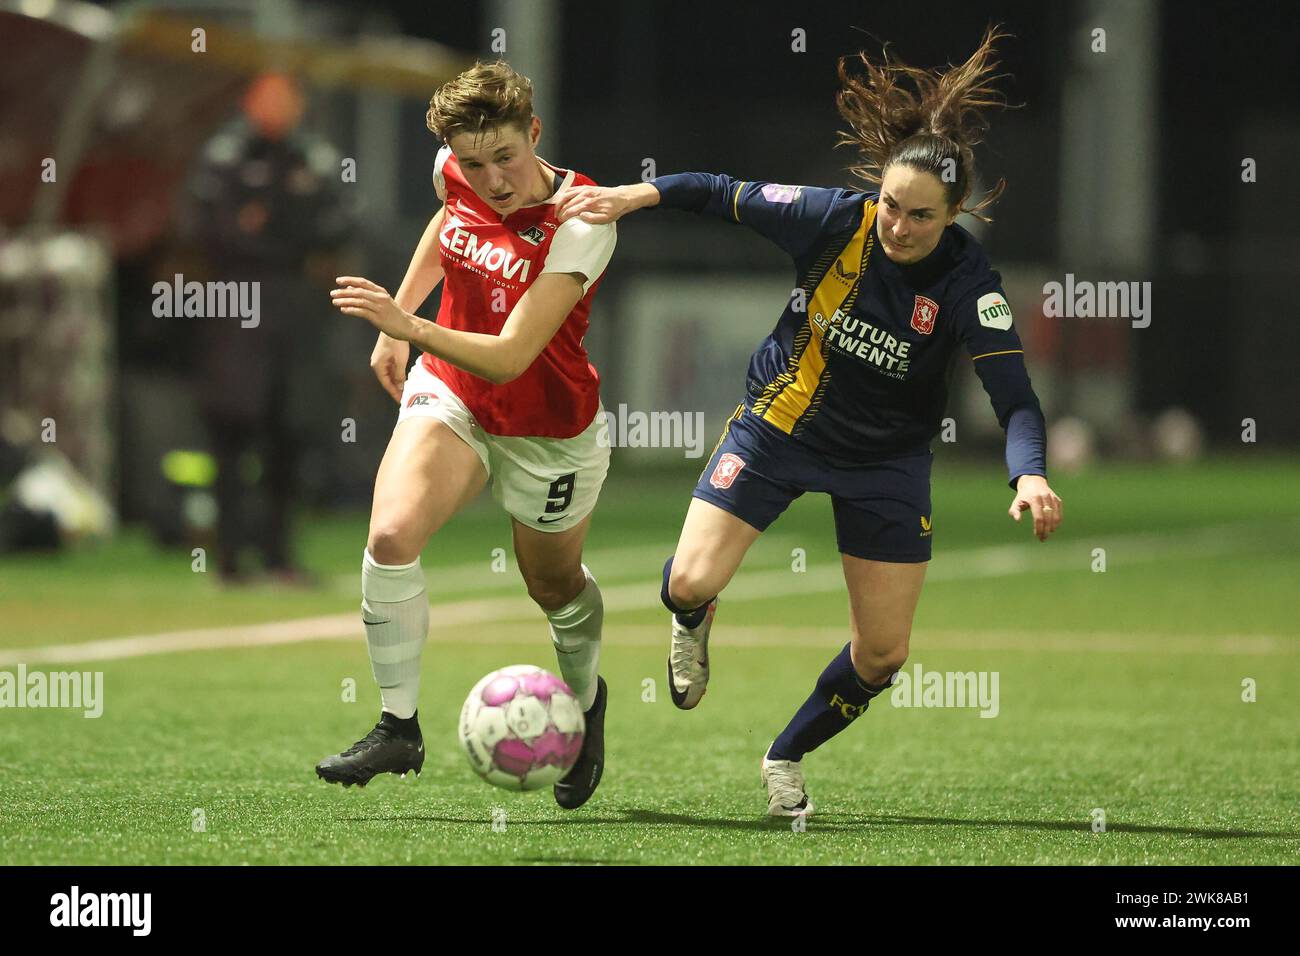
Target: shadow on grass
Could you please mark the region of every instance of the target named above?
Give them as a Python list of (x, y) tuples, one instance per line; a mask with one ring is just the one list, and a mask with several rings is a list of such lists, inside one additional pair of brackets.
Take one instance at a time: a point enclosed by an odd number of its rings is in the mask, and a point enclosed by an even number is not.
[[(667, 813), (637, 809), (624, 809), (621, 816), (592, 816), (578, 812), (550, 819), (521, 819), (511, 816), (508, 821), (508, 827), (542, 826), (605, 825), (623, 826), (670, 825), (700, 828), (760, 831), (790, 826), (789, 819), (761, 817), (745, 818), (711, 818), (695, 815)], [(348, 822), (418, 822), (462, 824), (490, 826), (490, 816), (458, 817), (450, 816), (406, 814), (382, 816), (351, 816), (338, 818)], [(819, 829), (847, 829), (843, 826), (819, 826)]]
[[(791, 818), (770, 818), (765, 816), (724, 818), (624, 807), (617, 810), (618, 815), (605, 814), (594, 816), (579, 812), (550, 819), (509, 819), (509, 827), (590, 825), (641, 826), (670, 825), (708, 830), (765, 831), (791, 828)], [(990, 819), (969, 819), (942, 817), (840, 814), (831, 812), (816, 814), (808, 819), (806, 834), (856, 831), (872, 828), (922, 826), (1015, 829), (1091, 833), (1090, 821)], [(1107, 826), (1107, 833), (1128, 833), (1215, 839), (1279, 839), (1300, 837), (1300, 831), (1272, 831), (1185, 827), (1121, 823)], [(488, 816), (407, 815), (343, 816), (347, 822), (426, 822), (489, 826), (491, 821)], [(536, 862), (564, 862), (568, 860), (538, 858)], [(575, 859), (571, 862), (620, 862)]]
[[(890, 826), (941, 825), (1070, 831), (1091, 832), (1091, 824), (1087, 821), (1065, 821), (970, 819), (879, 815), (881, 816), (860, 818), (869, 824)], [(1182, 827), (1121, 823), (1117, 824), (1107, 823), (1106, 833), (1135, 833), (1193, 837), (1209, 839), (1242, 838), (1272, 839), (1300, 837), (1300, 831), (1271, 831)]]

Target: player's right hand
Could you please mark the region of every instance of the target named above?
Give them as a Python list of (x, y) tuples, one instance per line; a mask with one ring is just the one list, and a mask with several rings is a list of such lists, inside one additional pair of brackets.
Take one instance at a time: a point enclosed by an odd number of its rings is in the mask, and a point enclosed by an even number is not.
[(591, 224), (602, 224), (611, 223), (636, 208), (620, 187), (576, 186), (567, 191), (557, 206), (556, 217), (561, 223), (576, 216)]
[(406, 370), (409, 359), (409, 345), (407, 341), (395, 339), (381, 332), (370, 359), (370, 366), (381, 384), (397, 403), (401, 402), (406, 376)]

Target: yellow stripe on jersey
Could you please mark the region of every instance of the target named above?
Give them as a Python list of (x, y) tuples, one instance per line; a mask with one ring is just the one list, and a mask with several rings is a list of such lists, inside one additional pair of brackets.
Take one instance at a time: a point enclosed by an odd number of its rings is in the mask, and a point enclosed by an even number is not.
[(738, 201), (740, 193), (748, 182), (740, 182), (736, 187), (733, 196), (733, 217), (738, 224), (740, 221), (738, 213)]
[(843, 267), (838, 274), (858, 273), (858, 280), (845, 285), (832, 266), (818, 283), (808, 302), (806, 322), (795, 334), (786, 370), (769, 383), (753, 406), (753, 412), (788, 434), (792, 434), (797, 422), (807, 412), (823, 382), (826, 366), (825, 328), (838, 323), (837, 313), (847, 313), (854, 302), (874, 244), (875, 202), (865, 201), (863, 222), (837, 258)]
[(1016, 350), (1008, 350), (985, 353), (976, 356), (972, 356), (972, 361), (975, 360), (999, 355), (1012, 354), (1023, 354), (1023, 349), (1018, 349)]

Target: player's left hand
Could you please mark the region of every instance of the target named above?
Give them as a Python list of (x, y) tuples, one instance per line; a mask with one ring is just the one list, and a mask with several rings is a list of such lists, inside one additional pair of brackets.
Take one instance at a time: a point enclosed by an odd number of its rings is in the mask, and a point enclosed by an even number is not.
[(410, 341), (415, 329), (417, 319), (400, 308), (385, 289), (362, 277), (344, 276), (335, 278), (340, 287), (331, 291), (331, 301), (343, 313), (363, 317), (378, 330), (397, 340)]
[(1034, 522), (1034, 532), (1040, 541), (1046, 541), (1048, 536), (1059, 527), (1063, 518), (1063, 501), (1052, 491), (1044, 477), (1036, 475), (1023, 475), (1018, 479), (1016, 495), (1008, 511), (1009, 515), (1019, 523), (1022, 512), (1027, 509), (1031, 511)]
[(576, 186), (566, 191), (556, 207), (555, 212), (557, 220), (564, 222), (576, 216), (589, 224), (602, 224), (613, 223), (632, 210), (632, 205), (619, 187)]

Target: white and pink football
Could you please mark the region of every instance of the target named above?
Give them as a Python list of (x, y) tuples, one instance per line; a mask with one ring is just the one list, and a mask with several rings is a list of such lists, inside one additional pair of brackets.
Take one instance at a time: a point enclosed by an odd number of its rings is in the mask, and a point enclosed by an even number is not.
[(463, 705), (459, 722), (459, 737), (472, 769), (490, 784), (509, 790), (530, 790), (553, 785), (570, 770), (580, 754), (585, 730), (584, 716), (576, 696), (562, 679), (539, 667), (518, 664), (492, 672), (477, 683)]

